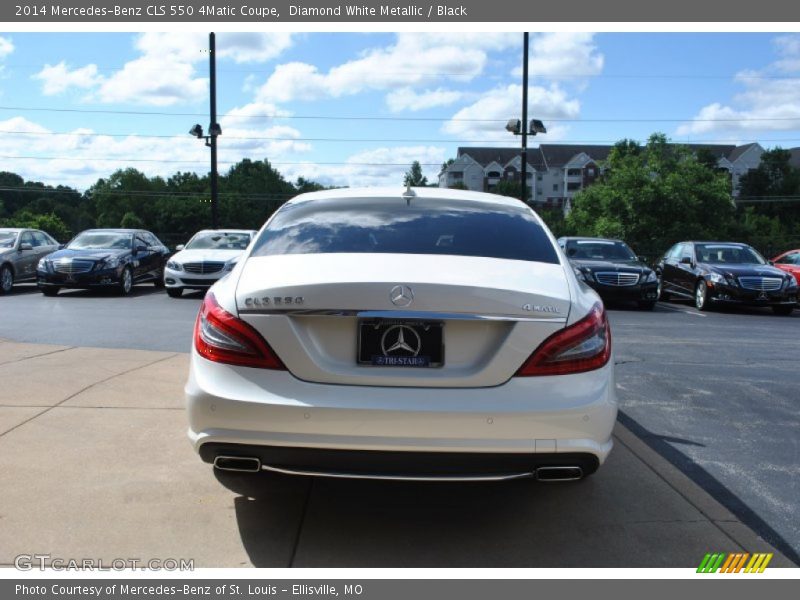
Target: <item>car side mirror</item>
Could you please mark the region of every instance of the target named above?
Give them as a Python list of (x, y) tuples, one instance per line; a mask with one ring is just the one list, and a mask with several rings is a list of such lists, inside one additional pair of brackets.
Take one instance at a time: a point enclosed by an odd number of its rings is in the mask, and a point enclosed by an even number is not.
[(185, 247), (186, 246), (182, 244), (180, 244), (175, 247), (176, 252), (182, 251)]
[(66, 248), (66, 244), (59, 244), (58, 246), (58, 250), (62, 250), (62, 249)]
[(683, 256), (680, 261), (681, 265), (682, 264), (692, 265), (692, 261), (691, 257), (685, 256)]
[(33, 248), (32, 244), (28, 243), (21, 243), (19, 246), (19, 251), (25, 251), (32, 250)]
[(767, 261), (769, 265), (774, 266), (775, 264), (776, 263), (772, 260), (769, 260)]
[(643, 263), (647, 263), (647, 257), (643, 256), (644, 255), (641, 255), (637, 256), (638, 261)]
[(136, 254), (146, 252), (148, 251), (148, 248), (145, 246), (137, 246), (135, 250)]

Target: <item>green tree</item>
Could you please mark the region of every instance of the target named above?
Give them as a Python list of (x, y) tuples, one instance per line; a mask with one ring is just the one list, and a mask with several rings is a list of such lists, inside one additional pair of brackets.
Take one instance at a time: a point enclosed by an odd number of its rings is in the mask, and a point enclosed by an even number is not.
[(45, 214), (35, 214), (24, 210), (19, 212), (12, 218), (4, 219), (0, 219), (0, 226), (7, 227), (20, 227), (25, 228), (38, 229), (46, 232), (58, 240), (64, 242), (68, 240), (71, 236), (71, 232), (63, 221), (55, 213)]
[[(515, 198), (520, 199), (522, 194), (520, 182), (518, 177), (512, 178), (504, 178), (500, 180), (494, 188), (493, 193), (504, 196), (514, 197)], [(526, 186), (526, 198), (530, 199), (530, 188)]]
[(133, 212), (129, 211), (124, 214), (121, 220), (120, 225), (121, 228), (130, 229), (140, 229), (144, 228), (144, 224), (141, 218), (140, 218)]
[(670, 144), (664, 134), (653, 134), (644, 148), (625, 139), (613, 148), (605, 165), (607, 169), (601, 180), (578, 193), (572, 203), (572, 208), (566, 220), (565, 228), (570, 234), (622, 238), (642, 253), (657, 254), (681, 239), (724, 238), (736, 230), (734, 205), (730, 195), (730, 185), (728, 176), (706, 166), (685, 146)]
[(424, 187), (428, 186), (428, 179), (423, 175), (421, 165), (418, 161), (414, 161), (409, 170), (405, 174), (403, 182), (403, 185), (415, 187)]

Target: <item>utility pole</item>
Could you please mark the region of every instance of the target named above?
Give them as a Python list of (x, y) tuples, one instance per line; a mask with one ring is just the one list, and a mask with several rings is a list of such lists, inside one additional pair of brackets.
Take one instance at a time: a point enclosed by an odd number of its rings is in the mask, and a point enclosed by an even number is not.
[(219, 226), (218, 197), (218, 178), (217, 155), (217, 137), (221, 131), (217, 121), (216, 94), (215, 33), (212, 31), (209, 35), (209, 56), (210, 86), (210, 114), (209, 141), (211, 156), (211, 171), (210, 175), (212, 228), (216, 230)]
[(527, 115), (528, 103), (528, 65), (529, 43), (529, 33), (524, 31), (523, 68), (522, 97), (522, 128), (521, 168), (520, 172), (521, 182), (521, 200), (527, 203), (527, 143), (528, 121)]

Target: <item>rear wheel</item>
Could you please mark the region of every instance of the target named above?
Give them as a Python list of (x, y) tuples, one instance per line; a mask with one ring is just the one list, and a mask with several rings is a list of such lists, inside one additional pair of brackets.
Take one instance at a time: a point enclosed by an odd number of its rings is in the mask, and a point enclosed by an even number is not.
[(778, 305), (772, 307), (773, 312), (777, 315), (783, 316), (787, 316), (791, 314), (795, 306), (789, 305)]
[(182, 296), (183, 289), (179, 288), (167, 288), (167, 293), (169, 297), (174, 298), (178, 298)]
[(40, 288), (41, 292), (46, 296), (51, 297), (58, 295), (60, 288), (56, 286), (48, 286)]
[(0, 294), (6, 294), (10, 293), (13, 286), (13, 279), (14, 281), (13, 273), (11, 269), (8, 265), (4, 265), (0, 270)]
[(699, 310), (703, 311), (708, 310), (709, 302), (707, 287), (705, 280), (702, 279), (697, 282), (695, 290), (695, 307)]
[(133, 285), (133, 280), (131, 268), (129, 267), (124, 268), (120, 278), (119, 287), (119, 293), (123, 296), (130, 295)]

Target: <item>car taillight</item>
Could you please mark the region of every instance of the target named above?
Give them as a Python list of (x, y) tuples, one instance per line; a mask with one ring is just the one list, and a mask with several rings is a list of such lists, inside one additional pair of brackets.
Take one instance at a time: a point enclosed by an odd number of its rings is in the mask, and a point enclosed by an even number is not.
[(517, 372), (515, 376), (565, 375), (584, 372), (600, 368), (608, 362), (611, 354), (611, 334), (605, 312), (601, 304), (597, 302), (587, 316), (570, 326), (550, 336), (538, 347)]
[(268, 369), (286, 370), (286, 368), (277, 356), (257, 331), (245, 322), (221, 308), (213, 294), (209, 292), (205, 297), (195, 324), (194, 337), (195, 348), (201, 356), (211, 361), (235, 365)]

